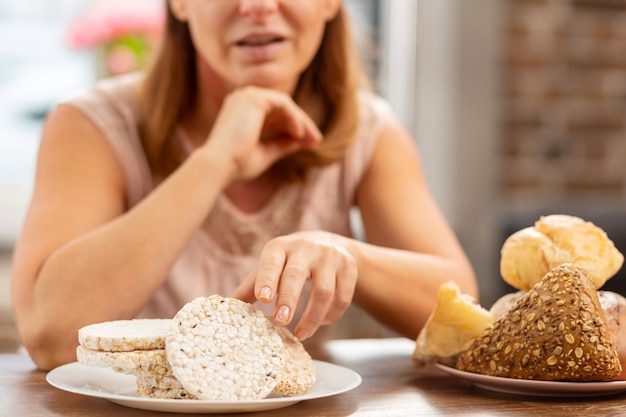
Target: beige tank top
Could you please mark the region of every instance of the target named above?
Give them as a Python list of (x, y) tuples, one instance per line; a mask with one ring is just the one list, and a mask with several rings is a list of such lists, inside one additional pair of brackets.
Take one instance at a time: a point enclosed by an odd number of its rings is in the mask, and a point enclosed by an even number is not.
[[(393, 116), (386, 102), (372, 94), (364, 92), (360, 96), (361, 124), (357, 139), (342, 161), (329, 166), (314, 169), (305, 184), (292, 184), (279, 189), (268, 203), (260, 210), (251, 214), (242, 212), (224, 195), (220, 196), (201, 229), (197, 231), (172, 269), (164, 285), (159, 288), (141, 313), (140, 317), (172, 317), (187, 302), (199, 296), (214, 294), (229, 295), (256, 264), (263, 245), (273, 237), (303, 230), (323, 230), (351, 237), (350, 213), (354, 202), (356, 189), (371, 159), (375, 143), (385, 119)], [(124, 171), (127, 183), (127, 205), (130, 209), (153, 190), (154, 182), (137, 131), (137, 107), (135, 91), (139, 78), (137, 73), (99, 82), (95, 87), (68, 98), (64, 103), (73, 105), (83, 112), (104, 132)], [(260, 307), (268, 314), (268, 306)]]

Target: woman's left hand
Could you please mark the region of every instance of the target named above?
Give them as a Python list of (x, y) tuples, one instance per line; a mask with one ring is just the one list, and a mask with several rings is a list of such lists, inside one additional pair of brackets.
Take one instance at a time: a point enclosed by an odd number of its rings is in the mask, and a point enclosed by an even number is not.
[(269, 241), (262, 251), (258, 266), (250, 272), (244, 281), (231, 296), (249, 302), (260, 301), (266, 303), (276, 300), (273, 317), (278, 324), (287, 324), (291, 322), (305, 282), (310, 279), (312, 283), (310, 297), (305, 310), (294, 331), (297, 338), (303, 340), (313, 335), (321, 325), (333, 323), (341, 317), (352, 301), (357, 280), (357, 267), (355, 257), (346, 249), (345, 243), (349, 240), (331, 233), (316, 231), (305, 231), (275, 238)]

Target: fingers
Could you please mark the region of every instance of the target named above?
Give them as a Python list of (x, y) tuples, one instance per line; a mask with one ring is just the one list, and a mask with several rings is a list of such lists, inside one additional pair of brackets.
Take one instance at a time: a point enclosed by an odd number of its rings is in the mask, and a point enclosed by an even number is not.
[(287, 254), (281, 246), (274, 243), (274, 241), (270, 241), (264, 248), (261, 254), (258, 267), (255, 272), (254, 295), (259, 301), (267, 303), (272, 301), (277, 291), (278, 284), (287, 259)]
[(289, 258), (280, 277), (274, 317), (275, 321), (280, 324), (287, 324), (291, 322), (295, 310), (303, 288), (306, 281), (310, 275), (309, 262), (300, 256), (296, 255)]
[(334, 262), (324, 263), (315, 274), (309, 302), (305, 311), (295, 329), (296, 335), (301, 341), (313, 335), (320, 326), (334, 323), (341, 318), (352, 302), (357, 280), (357, 269), (351, 258), (343, 258)]
[(335, 294), (332, 305), (328, 310), (321, 325), (327, 325), (335, 322), (341, 318), (352, 302), (356, 286), (357, 278), (357, 270), (355, 265), (349, 265), (338, 276), (336, 280), (336, 287)]
[(315, 148), (324, 138), (315, 123), (307, 113), (295, 103), (289, 95), (272, 90), (249, 86), (236, 90), (227, 96), (214, 124), (210, 136), (205, 145), (209, 151), (225, 157), (228, 162), (229, 177), (231, 181), (252, 179), (263, 172), (278, 160), (300, 149)]
[(266, 244), (261, 254), (258, 267), (251, 272), (232, 295), (249, 302), (260, 301), (266, 303), (274, 302), (273, 320), (283, 326), (292, 322), (297, 305), (302, 302), (301, 295), (307, 279), (311, 281), (311, 290), (306, 303), (306, 308), (295, 329), (295, 335), (301, 340), (311, 337), (321, 326), (335, 322), (342, 316), (352, 301), (357, 281), (357, 269), (355, 259), (345, 248), (335, 244), (330, 235), (315, 232), (297, 234), (276, 238)]
[(295, 329), (295, 334), (298, 339), (303, 340), (313, 335), (324, 322), (334, 302), (337, 278), (335, 274), (335, 270), (328, 265), (315, 272), (312, 281), (312, 287), (310, 297), (306, 309), (297, 325)]
[(273, 318), (279, 324), (288, 325), (291, 321), (305, 282), (309, 276), (309, 266), (306, 260), (296, 254), (288, 257), (279, 239), (275, 239), (267, 244), (262, 252), (256, 274), (256, 280), (254, 292), (258, 300), (264, 302), (271, 302), (276, 295), (276, 300)]

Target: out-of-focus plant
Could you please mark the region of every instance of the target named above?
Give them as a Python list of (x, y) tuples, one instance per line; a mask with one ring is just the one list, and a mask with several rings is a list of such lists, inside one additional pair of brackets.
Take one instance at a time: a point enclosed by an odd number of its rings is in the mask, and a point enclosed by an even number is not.
[(113, 1), (109, 0), (96, 3), (74, 21), (69, 28), (68, 37), (69, 43), (73, 48), (93, 50), (96, 54), (96, 74), (99, 78), (116, 75), (138, 70), (144, 67), (160, 38), (164, 25), (164, 11), (162, 5), (151, 2)]

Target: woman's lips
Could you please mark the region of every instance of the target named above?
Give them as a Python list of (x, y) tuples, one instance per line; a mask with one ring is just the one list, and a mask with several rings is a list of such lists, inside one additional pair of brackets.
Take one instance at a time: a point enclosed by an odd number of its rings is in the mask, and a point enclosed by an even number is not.
[(285, 44), (285, 38), (278, 36), (268, 35), (266, 36), (249, 37), (236, 42), (236, 46), (238, 50), (250, 58), (255, 59), (271, 59)]

